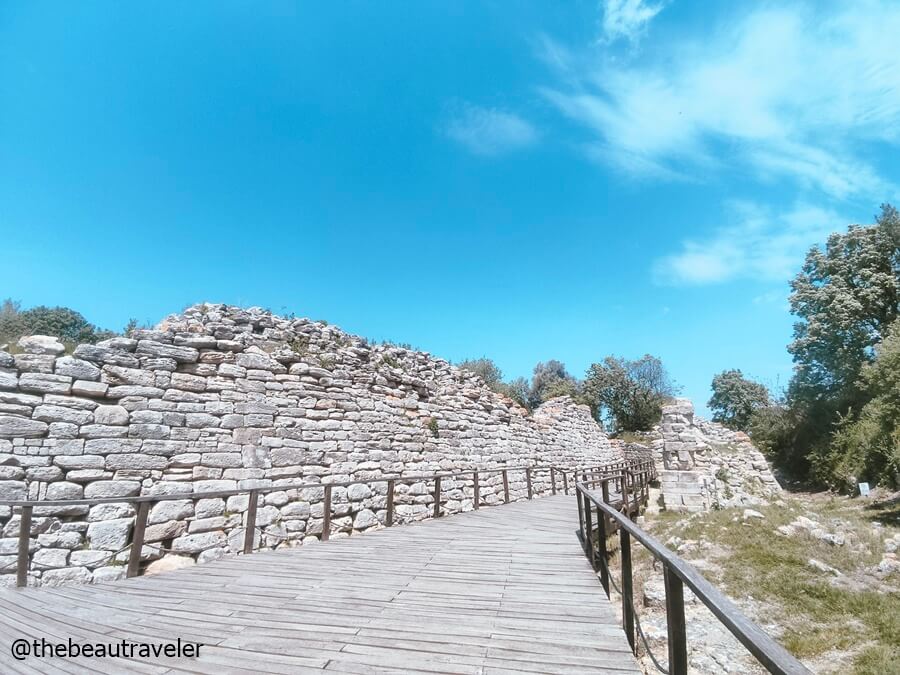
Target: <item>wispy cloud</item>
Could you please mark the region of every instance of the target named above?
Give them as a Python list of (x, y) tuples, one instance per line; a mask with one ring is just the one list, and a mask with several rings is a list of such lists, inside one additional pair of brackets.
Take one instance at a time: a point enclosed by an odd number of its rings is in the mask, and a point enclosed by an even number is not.
[[(704, 26), (702, 34), (675, 37), (669, 45), (624, 66), (608, 57), (594, 57), (573, 67), (571, 58), (557, 86), (543, 89), (544, 96), (563, 113), (592, 132), (585, 144), (592, 157), (635, 175), (702, 178), (711, 172), (737, 168), (764, 181), (791, 179), (800, 187), (841, 199), (851, 198), (882, 199), (897, 191), (870, 161), (872, 143), (900, 144), (900, 52), (895, 43), (900, 31), (900, 4), (873, 0), (850, 4), (802, 5), (779, 9), (757, 6), (716, 31)], [(632, 7), (634, 17), (652, 16), (638, 11), (643, 4), (620, 1), (606, 6)], [(611, 34), (626, 34), (624, 18), (610, 23)]]
[(536, 142), (539, 136), (533, 125), (518, 115), (495, 108), (485, 108), (466, 103), (458, 109), (446, 125), (445, 131), (448, 136), (466, 147), (470, 151), (478, 155), (493, 156), (526, 147)]
[(656, 261), (653, 271), (655, 280), (660, 284), (698, 285), (724, 282), (744, 278), (760, 281), (785, 281), (801, 266), (805, 254), (811, 245), (824, 241), (829, 233), (846, 223), (836, 212), (805, 204), (797, 204), (788, 213), (779, 214), (755, 204), (746, 202), (733, 202), (728, 205), (733, 221), (719, 228), (704, 239), (682, 241), (680, 251)]
[(660, 2), (653, 4), (640, 0), (605, 0), (603, 4), (602, 39), (610, 42), (620, 39), (626, 39), (633, 42), (645, 31), (647, 24), (665, 7), (665, 2)]

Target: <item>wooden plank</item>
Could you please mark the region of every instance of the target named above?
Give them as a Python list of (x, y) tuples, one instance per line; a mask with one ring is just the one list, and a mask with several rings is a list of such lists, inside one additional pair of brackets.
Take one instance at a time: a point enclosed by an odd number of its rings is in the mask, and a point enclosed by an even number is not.
[[(123, 671), (142, 671), (162, 667), (181, 672), (220, 674), (238, 672), (483, 673), (488, 672), (577, 673), (582, 672), (639, 673), (638, 667), (613, 610), (573, 534), (579, 513), (570, 499), (561, 494), (529, 501), (521, 499), (499, 508), (486, 508), (309, 546), (231, 557), (168, 573), (94, 586), (0, 590), (0, 634), (45, 634), (54, 640), (75, 639), (107, 642), (123, 639), (156, 643), (187, 639), (204, 642), (200, 660), (117, 661), (109, 667)], [(91, 662), (50, 662), (46, 670), (90, 669)], [(0, 672), (18, 671), (8, 654), (0, 653)]]

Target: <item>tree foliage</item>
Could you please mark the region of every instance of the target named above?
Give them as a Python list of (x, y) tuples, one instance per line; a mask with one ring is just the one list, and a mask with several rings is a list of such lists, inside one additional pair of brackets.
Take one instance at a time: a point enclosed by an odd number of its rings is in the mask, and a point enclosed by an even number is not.
[(503, 377), (501, 369), (490, 359), (486, 357), (476, 359), (471, 359), (465, 360), (459, 364), (459, 368), (475, 373), (481, 377), (489, 388), (494, 389), (503, 382)]
[(579, 384), (575, 378), (568, 373), (564, 364), (557, 360), (550, 360), (546, 362), (540, 362), (534, 367), (529, 396), (530, 407), (535, 408), (549, 399), (566, 395), (577, 398), (579, 393)]
[(7, 298), (0, 307), (0, 343), (15, 343), (20, 337), (28, 335), (48, 335), (57, 337), (68, 344), (91, 343), (113, 336), (112, 332), (99, 329), (88, 321), (78, 312), (66, 307), (55, 307), (37, 306), (23, 311), (19, 302)]
[(659, 358), (646, 354), (638, 360), (632, 360), (611, 356), (605, 358), (603, 362), (591, 365), (587, 373), (584, 384), (585, 396), (598, 418), (604, 419), (611, 430), (616, 432), (649, 430), (660, 419), (662, 405), (678, 391)]
[(823, 482), (837, 486), (852, 486), (860, 477), (873, 478), (896, 487), (900, 484), (900, 319), (893, 324), (886, 337), (876, 349), (876, 356), (873, 362), (863, 366), (859, 385), (872, 397), (854, 418), (847, 417), (841, 424), (826, 452), (814, 464), (815, 477)]
[(711, 387), (714, 393), (707, 404), (713, 413), (712, 420), (721, 423), (730, 428), (743, 431), (748, 431), (754, 412), (769, 405), (770, 396), (766, 386), (745, 377), (740, 370), (727, 370), (714, 376)]
[(874, 407), (862, 412), (877, 395), (869, 378), (863, 375), (876, 358), (876, 346), (886, 339), (888, 329), (900, 316), (900, 213), (892, 206), (885, 203), (872, 226), (850, 226), (846, 232), (831, 234), (824, 249), (815, 246), (808, 252), (802, 270), (792, 282), (791, 310), (799, 318), (794, 327), (794, 338), (788, 349), (794, 358), (795, 372), (788, 389), (787, 406), (793, 429), (772, 452), (787, 470), (825, 484), (840, 484), (848, 474), (849, 466), (858, 467), (857, 477), (877, 481), (885, 476), (877, 474), (877, 462), (860, 462), (849, 457), (873, 432)]

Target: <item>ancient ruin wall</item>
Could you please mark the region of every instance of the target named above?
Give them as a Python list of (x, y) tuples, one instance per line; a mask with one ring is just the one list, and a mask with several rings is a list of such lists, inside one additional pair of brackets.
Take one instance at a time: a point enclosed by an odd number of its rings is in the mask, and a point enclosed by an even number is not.
[(695, 417), (693, 405), (688, 399), (678, 399), (665, 407), (658, 429), (660, 437), (655, 443), (663, 501), (666, 509), (693, 511), (714, 508), (764, 503), (782, 491), (765, 458), (745, 433), (731, 430), (719, 424)]
[[(166, 320), (156, 329), (77, 348), (68, 356), (57, 341), (38, 337), (21, 340), (22, 353), (0, 352), (0, 500), (39, 500), (184, 494), (186, 499), (159, 503), (150, 510), (147, 544), (173, 551), (184, 564), (216, 558), (241, 548), (247, 498), (192, 500), (191, 493), (273, 486), (283, 488), (262, 497), (257, 518), (263, 546), (276, 547), (317, 539), (323, 526), (322, 482), (360, 481), (360, 485), (334, 489), (332, 531), (338, 534), (378, 527), (385, 515), (385, 484), (371, 480), (386, 474), (414, 475), (476, 468), (544, 464), (572, 467), (622, 459), (622, 449), (612, 446), (587, 409), (564, 398), (548, 402), (532, 415), (485, 387), (480, 378), (425, 353), (384, 345), (373, 346), (324, 323), (277, 317), (261, 310), (200, 304)], [(95, 506), (37, 507), (32, 532), (32, 584), (120, 578), (128, 544), (135, 510), (127, 503)], [(402, 522), (426, 518), (432, 511), (430, 487), (397, 484), (396, 519)], [(12, 583), (19, 519), (9, 507), (0, 506), (0, 583)], [(444, 513), (472, 509), (472, 485), (466, 481), (444, 483)], [(482, 480), (482, 500), (494, 504), (503, 498), (499, 474)], [(524, 475), (510, 473), (512, 498), (525, 495)], [(145, 564), (164, 556), (159, 548), (144, 549)], [(550, 476), (535, 474), (535, 490), (545, 488)]]

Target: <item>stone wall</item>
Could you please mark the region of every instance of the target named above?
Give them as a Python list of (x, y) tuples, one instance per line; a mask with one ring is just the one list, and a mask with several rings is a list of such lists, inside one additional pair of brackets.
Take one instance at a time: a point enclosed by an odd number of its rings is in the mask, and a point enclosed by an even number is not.
[(692, 403), (686, 399), (678, 399), (663, 408), (663, 416), (658, 428), (659, 438), (654, 444), (661, 465), (659, 473), (662, 497), (666, 509), (691, 511), (765, 503), (781, 490), (765, 458), (745, 433), (731, 430), (721, 425), (695, 417)]
[[(587, 409), (565, 398), (551, 400), (530, 416), (513, 402), (487, 389), (478, 377), (424, 353), (386, 345), (373, 345), (321, 322), (277, 317), (261, 310), (200, 304), (165, 320), (155, 329), (76, 348), (69, 356), (55, 339), (36, 336), (19, 341), (20, 354), (0, 351), (0, 500), (45, 500), (146, 495), (184, 495), (184, 499), (158, 503), (151, 509), (143, 560), (150, 570), (170, 564), (191, 564), (235, 552), (242, 545), (247, 498), (195, 499), (190, 495), (204, 491), (279, 487), (261, 498), (257, 521), (263, 546), (273, 548), (318, 540), (323, 525), (323, 482), (359, 481), (359, 485), (333, 489), (333, 537), (377, 527), (384, 521), (386, 485), (372, 479), (389, 474), (414, 475), (477, 468), (547, 464), (570, 467), (620, 460), (623, 451), (610, 443)], [(119, 503), (99, 506), (37, 507), (32, 530), (32, 584), (83, 582), (121, 578), (135, 512), (130, 505)], [(432, 510), (431, 488), (423, 482), (397, 486), (395, 520), (403, 522), (427, 518)], [(0, 584), (11, 584), (20, 517), (8, 506), (0, 506)], [(472, 509), (472, 481), (447, 481), (443, 484), (444, 513)], [(482, 501), (491, 505), (502, 500), (502, 479), (497, 473), (481, 480)], [(525, 496), (524, 474), (510, 473), (512, 498)], [(535, 491), (548, 489), (549, 474), (535, 473)]]

